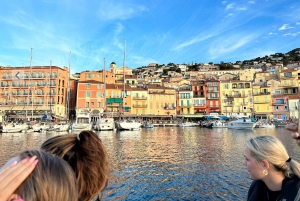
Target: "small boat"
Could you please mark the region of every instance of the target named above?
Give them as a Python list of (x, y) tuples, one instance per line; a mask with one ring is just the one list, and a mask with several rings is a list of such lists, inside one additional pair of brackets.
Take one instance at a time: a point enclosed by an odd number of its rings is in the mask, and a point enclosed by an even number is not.
[(103, 130), (114, 130), (115, 128), (115, 124), (113, 116), (113, 113), (104, 113), (100, 115), (100, 117), (97, 121), (95, 125), (95, 129), (100, 131)]
[(23, 130), (23, 126), (22, 125), (18, 125), (14, 123), (10, 123), (8, 124), (4, 124), (2, 128), (2, 132), (5, 133), (12, 133), (21, 132)]
[(198, 124), (193, 122), (186, 122), (178, 124), (179, 127), (191, 127), (198, 126)]
[(152, 124), (147, 122), (143, 124), (143, 127), (146, 128), (153, 128), (155, 126)]
[(256, 123), (252, 119), (247, 116), (241, 115), (235, 115), (237, 116), (232, 116), (231, 118), (232, 120), (228, 122), (228, 127), (226, 128), (235, 129), (252, 129), (254, 128)]
[(213, 128), (227, 128), (228, 125), (227, 124), (225, 121), (218, 121), (220, 120), (213, 122), (212, 127)]
[(50, 125), (46, 122), (41, 122), (39, 123), (38, 123), (32, 126), (34, 132), (38, 132), (47, 131), (50, 129)]
[(62, 122), (55, 124), (53, 127), (54, 130), (62, 132), (63, 131), (69, 131), (70, 127), (70, 125), (66, 122)]

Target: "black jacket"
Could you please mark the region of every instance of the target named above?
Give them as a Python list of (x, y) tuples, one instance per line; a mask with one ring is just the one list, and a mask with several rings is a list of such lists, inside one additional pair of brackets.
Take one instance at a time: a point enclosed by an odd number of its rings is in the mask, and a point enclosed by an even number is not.
[[(300, 178), (296, 177), (290, 178), (286, 178), (283, 180), (280, 198), (279, 197), (279, 201), (300, 201)], [(252, 183), (248, 192), (247, 201), (263, 201), (267, 200), (266, 195), (267, 187), (263, 181), (259, 180), (254, 180)]]

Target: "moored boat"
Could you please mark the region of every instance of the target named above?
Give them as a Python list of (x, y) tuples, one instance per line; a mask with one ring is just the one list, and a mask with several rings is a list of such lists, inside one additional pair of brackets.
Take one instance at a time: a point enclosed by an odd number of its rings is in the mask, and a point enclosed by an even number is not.
[(236, 115), (231, 117), (232, 120), (228, 122), (228, 127), (226, 128), (235, 129), (253, 129), (255, 126), (255, 121), (254, 121), (250, 118), (248, 116), (240, 115)]

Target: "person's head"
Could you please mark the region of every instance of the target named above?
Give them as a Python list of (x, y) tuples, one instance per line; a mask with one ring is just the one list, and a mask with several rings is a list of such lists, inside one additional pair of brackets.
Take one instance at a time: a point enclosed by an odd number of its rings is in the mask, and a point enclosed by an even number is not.
[(83, 200), (90, 200), (98, 194), (105, 189), (108, 179), (109, 170), (108, 165), (108, 156), (105, 148), (97, 134), (91, 131), (83, 131), (79, 134), (72, 134), (56, 136), (51, 138), (47, 140), (41, 145), (41, 149), (45, 151), (56, 155), (62, 158), (68, 162), (71, 166), (75, 172), (76, 176), (76, 180), (78, 185), (79, 191), (79, 197)]
[(284, 146), (279, 139), (273, 136), (260, 136), (254, 137), (249, 139), (246, 143), (246, 147), (244, 153), (244, 165), (247, 166), (247, 169), (252, 179), (256, 180), (263, 179), (270, 171), (281, 172), (286, 177), (291, 177), (296, 174), (299, 178), (300, 172), (300, 167), (298, 162), (294, 160), (289, 160), (289, 156)]
[(21, 153), (15, 160), (20, 161), (28, 157), (37, 156), (38, 163), (33, 171), (24, 182), (20, 185), (12, 196), (12, 199), (19, 197), (26, 201), (38, 201), (42, 200), (44, 201), (63, 200), (78, 201), (78, 191), (75, 179), (75, 175), (72, 169), (67, 162), (56, 156), (39, 150), (28, 150)]

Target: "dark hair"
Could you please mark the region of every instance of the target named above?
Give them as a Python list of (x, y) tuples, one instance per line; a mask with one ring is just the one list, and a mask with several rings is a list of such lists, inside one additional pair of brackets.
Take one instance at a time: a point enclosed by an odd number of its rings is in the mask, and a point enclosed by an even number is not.
[(78, 201), (78, 191), (74, 172), (68, 163), (60, 158), (54, 155), (38, 150), (28, 150), (23, 152), (18, 156), (21, 160), (27, 157), (37, 156), (37, 158), (39, 161), (34, 170), (22, 184), (18, 188), (15, 192), (17, 194), (25, 201), (39, 201), (41, 200), (46, 201), (61, 200)]
[(79, 195), (80, 199), (86, 201), (90, 200), (98, 194), (105, 189), (108, 179), (109, 170), (108, 165), (108, 155), (104, 146), (99, 138), (95, 132), (91, 131), (83, 131), (79, 134), (71, 134), (56, 136), (47, 140), (41, 145), (41, 149), (45, 151), (56, 155), (62, 158), (70, 164), (74, 171), (76, 176), (76, 180), (78, 185)]

